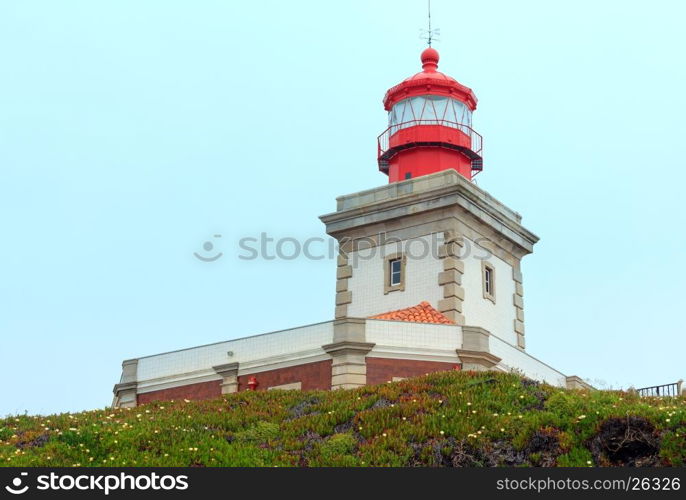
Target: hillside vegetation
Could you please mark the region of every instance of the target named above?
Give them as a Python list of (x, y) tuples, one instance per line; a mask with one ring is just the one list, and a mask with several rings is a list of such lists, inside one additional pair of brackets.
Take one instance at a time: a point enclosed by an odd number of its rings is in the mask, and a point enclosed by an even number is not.
[(686, 464), (686, 398), (641, 398), (629, 393), (602, 391), (569, 391), (547, 386), (510, 374), (459, 372), (445, 372), (383, 385), (344, 391), (322, 392), (276, 391), (243, 392), (208, 401), (179, 401), (154, 403), (131, 409), (110, 409), (46, 416), (15, 415), (0, 420), (0, 464), (7, 466), (457, 466), (646, 466), (651, 465), (681, 466)]

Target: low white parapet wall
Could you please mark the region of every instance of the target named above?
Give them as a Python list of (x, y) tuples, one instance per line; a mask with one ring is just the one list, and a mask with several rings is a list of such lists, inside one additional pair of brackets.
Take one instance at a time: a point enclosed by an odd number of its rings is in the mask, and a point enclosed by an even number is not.
[[(176, 386), (223, 379), (213, 368), (236, 363), (238, 373), (253, 373), (324, 360), (331, 360), (331, 355), (323, 347), (335, 343), (335, 321), (320, 323), (139, 358), (124, 362), (124, 368), (120, 384), (133, 383), (139, 393), (149, 392)], [(465, 331), (458, 325), (430, 324), (368, 319), (355, 319), (361, 323), (363, 339), (371, 348), (368, 356), (389, 358), (459, 362), (458, 352), (464, 350)], [(486, 351), (497, 365), (492, 368), (507, 371), (515, 370), (527, 377), (561, 387), (568, 385), (568, 379), (565, 375), (506, 341), (482, 329), (478, 329), (488, 341), (476, 350)], [(470, 344), (464, 352), (465, 356), (478, 354)]]
[(563, 387), (567, 387), (567, 377), (562, 373), (520, 349), (496, 336), (491, 334), (489, 338), (490, 353), (502, 359), (496, 366), (505, 371), (515, 370), (527, 377), (536, 380), (547, 383), (554, 386)]
[(454, 325), (449, 325), (421, 323), (416, 323), (400, 321), (379, 320), (367, 319), (366, 324), (366, 340), (381, 346), (388, 346), (451, 351), (454, 353), (462, 344), (462, 336), (461, 327)]
[(155, 355), (138, 358), (137, 379), (139, 392), (145, 392), (173, 385), (181, 380), (186, 380), (190, 383), (222, 379), (213, 369), (214, 366), (238, 362), (241, 370), (259, 367), (266, 369), (297, 359), (308, 358), (313, 361), (330, 358), (321, 347), (333, 341), (333, 321), (321, 323), (263, 334)]

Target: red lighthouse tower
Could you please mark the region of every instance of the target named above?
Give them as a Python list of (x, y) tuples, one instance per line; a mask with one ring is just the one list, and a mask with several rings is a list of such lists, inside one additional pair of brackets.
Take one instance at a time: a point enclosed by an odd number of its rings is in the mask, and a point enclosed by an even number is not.
[(482, 137), (472, 129), (472, 114), (477, 105), (477, 99), (472, 90), (437, 70), (439, 55), (435, 49), (429, 47), (421, 53), (422, 71), (388, 90), (383, 100), (384, 107), (389, 114), (389, 126), (378, 138), (378, 168), (389, 176), (389, 182), (396, 182), (452, 168), (469, 180), (482, 169)]

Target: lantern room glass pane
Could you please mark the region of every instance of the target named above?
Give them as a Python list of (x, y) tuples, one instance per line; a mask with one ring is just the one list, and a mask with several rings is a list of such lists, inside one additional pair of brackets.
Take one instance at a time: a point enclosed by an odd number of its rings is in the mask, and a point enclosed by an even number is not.
[(413, 120), (421, 120), (422, 115), (424, 107), (425, 101), (424, 97), (414, 97), (409, 100), (411, 104), (413, 115)]
[(457, 123), (457, 117), (455, 111), (455, 100), (451, 99), (450, 99), (444, 116), (444, 120), (451, 123)]
[(439, 124), (460, 129), (467, 133), (472, 124), (472, 114), (468, 106), (458, 100), (441, 96), (427, 95), (404, 99), (395, 104), (389, 112), (389, 125), (392, 129), (391, 134), (400, 129), (417, 125), (416, 121), (420, 120), (424, 124)]
[(468, 107), (461, 102), (456, 103), (456, 115), (458, 118), (458, 123), (469, 125), (471, 125), (470, 113)]
[(436, 123), (437, 118), (436, 111), (434, 107), (434, 99), (430, 96), (425, 97), (425, 103), (424, 112), (422, 116), (422, 120), (426, 122), (432, 123)]
[(443, 120), (445, 115), (446, 110), (449, 100), (448, 98), (433, 96), (431, 99), (435, 112), (437, 120)]
[(396, 126), (406, 121), (411, 120), (411, 112), (408, 111), (410, 117), (409, 120), (405, 117), (407, 100), (403, 100), (394, 105), (389, 114), (389, 125), (391, 128), (391, 133), (395, 133), (400, 128)]
[(398, 123), (397, 114), (399, 113), (400, 107), (396, 105), (389, 111), (388, 120), (388, 126), (392, 126)]
[(396, 109), (396, 124), (402, 123), (404, 120), (403, 115), (406, 107), (406, 103), (405, 101), (401, 101), (398, 105), (394, 106), (394, 109)]

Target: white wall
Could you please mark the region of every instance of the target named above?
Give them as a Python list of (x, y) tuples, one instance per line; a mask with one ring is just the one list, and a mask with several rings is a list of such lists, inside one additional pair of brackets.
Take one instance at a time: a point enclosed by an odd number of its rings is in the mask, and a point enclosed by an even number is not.
[[(352, 291), (352, 302), (348, 307), (348, 315), (354, 317), (366, 317), (416, 305), (423, 301), (427, 301), (434, 307), (438, 307), (438, 301), (442, 299), (442, 289), (438, 284), (438, 275), (442, 270), (442, 263), (435, 254), (442, 240), (432, 243), (431, 235), (405, 240), (401, 244), (401, 248), (404, 253), (412, 252), (417, 258), (407, 255), (405, 291), (394, 291), (384, 295), (384, 273), (385, 257), (398, 251), (398, 245), (393, 243), (371, 249), (365, 249), (349, 254), (348, 263), (353, 266), (353, 274), (348, 283), (348, 290)], [(430, 249), (427, 255), (419, 257), (426, 247)]]
[(380, 346), (427, 349), (444, 350), (455, 354), (455, 350), (462, 346), (462, 332), (461, 327), (454, 325), (431, 324), (415, 323), (399, 321), (369, 320), (366, 323), (366, 341), (374, 343)]
[(506, 371), (514, 368), (520, 371), (529, 378), (547, 383), (559, 387), (566, 387), (566, 376), (560, 372), (509, 343), (491, 334), (489, 338), (489, 349), (492, 354), (501, 358), (501, 362), (497, 366)]
[[(137, 376), (139, 387), (189, 378), (219, 379), (212, 368), (213, 366), (236, 362), (240, 363), (243, 367), (268, 362), (285, 361), (293, 357), (318, 356), (328, 356), (320, 346), (333, 342), (333, 322), (327, 322), (248, 337), (177, 351), (139, 358)], [(233, 356), (227, 355), (229, 351), (233, 352)]]
[(517, 316), (513, 301), (515, 290), (512, 267), (506, 262), (491, 253), (486, 262), (495, 268), (495, 304), (489, 300), (483, 297), (482, 272), (482, 261), (487, 251), (477, 245), (466, 237), (462, 255), (464, 263), (463, 286), (465, 293), (465, 298), (463, 304), (463, 313), (466, 325), (481, 327), (511, 343), (516, 344), (517, 338), (514, 328), (514, 320)]

